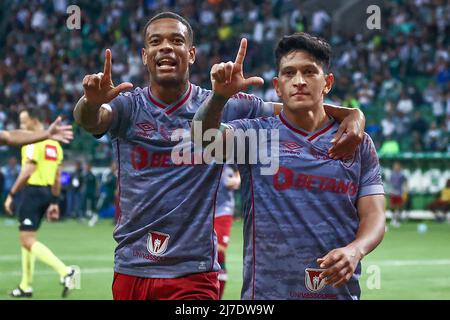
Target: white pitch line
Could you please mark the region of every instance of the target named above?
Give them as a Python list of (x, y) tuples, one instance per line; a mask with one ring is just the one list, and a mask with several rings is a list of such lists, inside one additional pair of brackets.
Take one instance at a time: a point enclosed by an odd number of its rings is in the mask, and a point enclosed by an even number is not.
[[(426, 259), (408, 260), (400, 260), (395, 260), (364, 260), (362, 263), (364, 267), (369, 265), (390, 266), (431, 266), (446, 265), (450, 265), (450, 259), (436, 259), (430, 260)], [(82, 256), (70, 255), (65, 256), (60, 256), (61, 259), (68, 262), (75, 261), (105, 261), (113, 263), (114, 257), (110, 256), (88, 255)], [(20, 261), (21, 259), (20, 255), (0, 255), (0, 262), (9, 262)], [(232, 259), (231, 257), (226, 260), (232, 263), (240, 263), (243, 261), (240, 259)]]
[(450, 260), (447, 260), (443, 259), (441, 260), (392, 260), (370, 261), (363, 261), (363, 266), (371, 265), (388, 266), (433, 266), (450, 265)]
[[(83, 274), (89, 274), (108, 273), (113, 274), (113, 269), (112, 267), (110, 268), (81, 268), (81, 276), (83, 276)], [(51, 270), (46, 270), (38, 271), (38, 270), (33, 274), (38, 275), (55, 275), (56, 278), (58, 275), (55, 271)], [(9, 276), (18, 276), (22, 275), (20, 271), (11, 271), (9, 272), (0, 272), (0, 277)]]
[[(73, 255), (69, 256), (57, 256), (61, 259), (63, 260), (74, 261), (72, 260), (79, 261), (108, 261), (113, 262), (115, 257), (111, 256), (102, 256), (96, 255), (88, 256), (90, 255), (84, 256), (76, 256)], [(21, 260), (21, 256), (19, 255), (0, 255), (0, 262), (5, 261), (19, 261)]]

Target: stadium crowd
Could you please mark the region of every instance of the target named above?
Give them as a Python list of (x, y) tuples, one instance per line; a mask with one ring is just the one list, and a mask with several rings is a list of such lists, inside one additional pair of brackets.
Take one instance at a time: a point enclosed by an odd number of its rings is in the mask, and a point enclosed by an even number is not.
[[(102, 65), (104, 48), (111, 48), (114, 56), (113, 73), (117, 81), (130, 81), (136, 86), (147, 86), (140, 55), (142, 40), (141, 30), (147, 18), (160, 11), (169, 10), (181, 13), (191, 22), (194, 29), (197, 60), (192, 70), (192, 82), (208, 88), (210, 66), (219, 61), (231, 60), (243, 35), (251, 41), (246, 61), (246, 73), (261, 75), (266, 81), (263, 87), (253, 92), (271, 101), (278, 100), (270, 82), (274, 75), (273, 46), (281, 35), (298, 31), (312, 32), (329, 40), (334, 50), (332, 69), (336, 77), (336, 83), (328, 99), (337, 104), (361, 108), (368, 116), (367, 130), (379, 149), (385, 141), (395, 140), (402, 151), (447, 151), (449, 147), (450, 115), (450, 3), (440, 0), (388, 1), (382, 5), (382, 29), (368, 32), (345, 34), (332, 31), (332, 16), (322, 9), (309, 13), (304, 11), (301, 1), (284, 0), (222, 1), (145, 0), (129, 2), (120, 0), (108, 1), (78, 1), (82, 16), (80, 30), (70, 30), (66, 27), (68, 0), (41, 1), (2, 1), (2, 13), (0, 60), (0, 129), (12, 129), (18, 126), (17, 113), (23, 106), (36, 105), (46, 110), (49, 122), (61, 113), (69, 123), (73, 121), (72, 110), (77, 98), (82, 94), (81, 75), (98, 71)], [(109, 145), (105, 139), (98, 143), (74, 143), (71, 148), (80, 148), (98, 162), (111, 158)]]
[[(241, 37), (246, 37), (249, 41), (245, 70), (247, 75), (261, 75), (265, 80), (264, 87), (252, 89), (254, 93), (269, 101), (279, 100), (270, 81), (276, 74), (273, 51), (276, 41), (283, 35), (298, 31), (306, 31), (321, 36), (331, 42), (334, 53), (332, 68), (336, 81), (327, 101), (340, 105), (361, 108), (367, 116), (366, 131), (372, 136), (380, 155), (402, 151), (450, 152), (450, 4), (444, 0), (432, 0), (386, 1), (381, 8), (382, 28), (368, 32), (366, 26), (354, 28), (354, 32), (337, 32), (333, 27), (334, 22), (331, 13), (319, 8), (309, 13), (304, 7), (304, 1), (284, 0), (223, 1), (217, 0), (206, 0), (74, 1), (81, 8), (81, 29), (70, 30), (66, 24), (69, 15), (66, 11), (70, 3), (66, 0), (45, 1), (41, 0), (24, 1), (8, 0), (0, 3), (0, 131), (18, 128), (18, 113), (24, 106), (35, 106), (45, 109), (48, 123), (61, 114), (67, 122), (73, 123), (72, 111), (78, 97), (82, 95), (82, 76), (102, 69), (104, 49), (111, 48), (113, 53), (113, 74), (116, 83), (127, 81), (141, 87), (147, 86), (146, 73), (141, 61), (142, 29), (148, 18), (160, 11), (170, 10), (181, 14), (189, 20), (194, 30), (197, 58), (192, 70), (191, 81), (204, 87), (210, 87), (209, 70), (214, 63), (233, 59)], [(64, 149), (96, 165), (108, 165), (111, 158), (111, 147), (107, 137), (97, 140), (75, 126), (75, 140)], [(7, 165), (8, 158), (3, 155), (2, 164)]]

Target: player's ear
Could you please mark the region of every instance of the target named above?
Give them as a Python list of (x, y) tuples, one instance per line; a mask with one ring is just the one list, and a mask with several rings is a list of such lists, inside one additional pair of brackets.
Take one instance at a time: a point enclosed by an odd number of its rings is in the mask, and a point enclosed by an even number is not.
[(189, 50), (189, 63), (190, 65), (194, 64), (196, 56), (196, 49), (193, 45)]
[(141, 51), (141, 56), (143, 64), (144, 65), (146, 66), (147, 64), (147, 55), (145, 49), (146, 48), (142, 48)]
[(278, 77), (274, 77), (272, 81), (274, 87), (278, 96), (281, 97), (281, 91), (279, 89), (279, 84), (278, 79), (279, 81)]
[(325, 75), (325, 81), (326, 83), (323, 92), (324, 95), (328, 94), (331, 91), (333, 83), (334, 83), (334, 75), (332, 73), (328, 73), (330, 74)]

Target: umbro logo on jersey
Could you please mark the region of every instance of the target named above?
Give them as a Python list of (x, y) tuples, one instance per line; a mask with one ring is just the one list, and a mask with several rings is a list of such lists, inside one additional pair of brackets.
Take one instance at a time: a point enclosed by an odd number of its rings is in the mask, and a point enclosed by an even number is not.
[(148, 234), (147, 248), (150, 253), (156, 256), (160, 256), (161, 255), (166, 251), (170, 237), (170, 235), (168, 234), (163, 233), (155, 231), (150, 231)]
[(287, 152), (290, 153), (299, 153), (303, 146), (294, 141), (285, 141), (280, 143), (280, 147), (281, 151)]
[(321, 269), (306, 268), (305, 271), (305, 284), (307, 289), (311, 292), (318, 292), (322, 290), (324, 288), (325, 284), (325, 279), (320, 279), (320, 274), (325, 270)]
[(155, 126), (152, 124), (148, 122), (144, 122), (136, 124), (139, 128), (145, 132), (152, 131), (156, 130), (155, 129)]
[(26, 219), (22, 221), (22, 225), (28, 226), (32, 226), (33, 224), (31, 220), (27, 218), (28, 219)]
[(139, 136), (145, 137), (148, 138), (150, 137), (152, 132), (155, 131), (156, 131), (156, 127), (152, 124), (148, 122), (140, 122), (142, 123), (137, 123), (136, 126), (142, 131), (138, 131), (136, 134)]

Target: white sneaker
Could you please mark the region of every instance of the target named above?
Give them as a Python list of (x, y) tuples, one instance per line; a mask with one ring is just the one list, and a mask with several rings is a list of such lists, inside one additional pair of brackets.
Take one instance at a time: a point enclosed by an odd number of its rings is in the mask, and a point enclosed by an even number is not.
[(67, 297), (68, 294), (70, 290), (76, 289), (80, 289), (81, 287), (81, 271), (79, 267), (77, 266), (70, 266), (69, 268), (70, 270), (68, 274), (63, 278), (62, 285), (64, 286), (63, 290), (62, 295), (63, 298)]
[(91, 227), (95, 226), (96, 222), (97, 224), (98, 218), (98, 214), (93, 214), (92, 218), (90, 219), (88, 223), (89, 227)]

